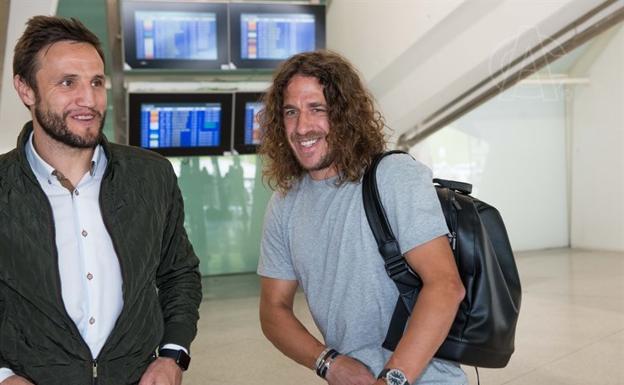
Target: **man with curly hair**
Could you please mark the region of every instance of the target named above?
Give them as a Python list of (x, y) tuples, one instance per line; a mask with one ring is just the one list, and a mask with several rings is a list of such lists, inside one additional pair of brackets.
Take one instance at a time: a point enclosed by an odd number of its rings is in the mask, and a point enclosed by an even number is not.
[[(366, 218), (362, 202), (361, 179), (372, 158), (385, 149), (384, 122), (355, 69), (342, 57), (332, 52), (318, 51), (293, 56), (279, 68), (265, 97), (265, 108), (258, 117), (264, 134), (260, 152), (265, 158), (264, 174), (270, 186), (276, 189), (267, 209), (258, 272), (261, 277), (260, 318), (264, 334), (283, 353), (300, 364), (312, 368), (331, 385), (467, 384), (466, 376), (457, 363), (432, 358), (447, 334), (464, 292), (446, 236), (448, 230), (432, 184), (430, 170), (407, 155), (394, 155), (384, 158), (377, 169), (377, 178), (384, 207), (407, 260), (424, 284), (403, 337), (394, 353), (383, 349), (382, 345), (398, 295), (395, 284), (386, 274), (383, 262)], [(312, 315), (323, 336), (324, 344), (315, 338), (293, 314), (294, 295), (300, 285), (303, 290)]]

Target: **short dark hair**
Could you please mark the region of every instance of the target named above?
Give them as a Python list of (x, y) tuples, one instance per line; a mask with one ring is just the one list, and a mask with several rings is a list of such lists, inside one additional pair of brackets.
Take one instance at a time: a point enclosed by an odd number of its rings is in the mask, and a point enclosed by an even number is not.
[(375, 105), (374, 99), (363, 83), (358, 72), (350, 62), (335, 52), (322, 50), (298, 54), (285, 61), (275, 72), (272, 85), (264, 96), (265, 108), (258, 114), (258, 120), (264, 135), (258, 152), (265, 157), (264, 176), (270, 187), (286, 193), (306, 172), (297, 160), (290, 147), (284, 128), (283, 113), (284, 93), (291, 79), (296, 75), (301, 75), (316, 78), (323, 88), (323, 93), (328, 106), (328, 117), (330, 128), (327, 140), (335, 158), (334, 162), (339, 174), (338, 184), (358, 181), (375, 155), (383, 151), (386, 145), (384, 130), (385, 122)]
[(14, 49), (13, 68), (13, 76), (18, 75), (27, 85), (36, 90), (36, 73), (39, 69), (38, 54), (42, 49), (54, 43), (61, 41), (69, 41), (87, 43), (92, 45), (97, 51), (104, 63), (104, 55), (100, 41), (96, 35), (88, 29), (78, 20), (74, 18), (69, 19), (53, 16), (35, 16), (28, 20), (26, 29), (18, 41)]

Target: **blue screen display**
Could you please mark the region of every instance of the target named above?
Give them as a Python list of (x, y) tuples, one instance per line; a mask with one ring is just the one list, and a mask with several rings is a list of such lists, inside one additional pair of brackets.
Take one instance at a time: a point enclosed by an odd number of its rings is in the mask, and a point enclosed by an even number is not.
[(216, 60), (218, 56), (217, 47), (217, 17), (215, 13), (203, 12), (176, 12), (154, 11), (135, 11), (136, 52), (137, 59), (142, 60), (167, 59), (198, 60)]
[(244, 145), (259, 145), (261, 140), (261, 132), (258, 123), (255, 118), (257, 114), (265, 105), (262, 103), (247, 102), (245, 105), (244, 139)]
[(276, 13), (256, 14), (242, 13), (241, 18), (241, 58), (250, 60), (259, 59), (285, 59), (300, 52), (313, 51), (315, 47), (315, 19), (313, 14), (290, 14)]
[(141, 105), (141, 117), (140, 121), (141, 127), (141, 147), (148, 148), (193, 147), (218, 147), (221, 143), (221, 105), (217, 103), (190, 103), (186, 104), (170, 103), (152, 103)]

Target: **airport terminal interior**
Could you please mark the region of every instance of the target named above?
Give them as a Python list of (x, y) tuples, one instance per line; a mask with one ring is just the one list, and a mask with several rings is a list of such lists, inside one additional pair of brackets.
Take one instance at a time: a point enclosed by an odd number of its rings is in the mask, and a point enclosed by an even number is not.
[[(262, 134), (253, 117), (262, 107), (260, 100), (278, 63), (298, 51), (325, 48), (339, 52), (356, 66), (386, 120), (390, 148), (404, 149), (431, 168), (435, 177), (472, 183), (472, 195), (496, 207), (504, 220), (520, 274), (522, 298), (514, 351), (508, 366), (498, 369), (464, 367), (471, 385), (624, 385), (624, 158), (624, 0), (320, 0), (298, 1), (52, 0), (7, 0), (0, 2), (0, 21), (7, 27), (0, 34), (0, 51), (3, 55), (0, 101), (0, 154), (11, 150), (22, 126), (30, 117), (16, 96), (12, 82), (12, 49), (28, 18), (39, 13), (79, 18), (102, 39), (106, 53), (108, 105), (105, 133), (111, 141), (145, 147), (164, 154), (173, 165), (185, 203), (185, 226), (200, 261), (204, 293), (197, 336), (191, 348), (192, 363), (184, 376), (183, 385), (238, 384), (308, 385), (324, 383), (312, 370), (299, 366), (280, 353), (262, 334), (258, 317), (259, 279), (256, 272), (265, 207), (273, 191), (262, 180), (262, 159), (255, 153)], [(159, 23), (169, 29), (198, 20), (204, 24), (205, 40), (194, 42), (195, 37), (174, 38), (176, 54), (170, 52), (172, 42), (155, 42), (150, 29)], [(177, 124), (170, 112), (206, 115), (209, 135), (182, 134), (162, 128)], [(258, 24), (282, 33), (288, 28), (300, 28), (287, 50), (263, 36)], [(296, 294), (295, 312), (316, 337), (321, 338), (307, 309), (304, 293)], [(166, 19), (168, 11), (176, 17), (175, 26)]]

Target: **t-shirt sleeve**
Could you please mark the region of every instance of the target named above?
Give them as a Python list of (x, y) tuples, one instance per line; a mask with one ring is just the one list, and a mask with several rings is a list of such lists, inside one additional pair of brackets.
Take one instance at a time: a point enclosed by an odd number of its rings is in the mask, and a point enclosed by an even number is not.
[(377, 170), (377, 183), (382, 202), (393, 232), (398, 241), (402, 252), (406, 252), (437, 237), (448, 234), (449, 231), (444, 218), (440, 203), (432, 183), (432, 172), (427, 166), (405, 154), (398, 154), (385, 157), (381, 162)]
[(286, 229), (282, 220), (283, 216), (284, 197), (277, 192), (275, 192), (269, 201), (265, 215), (259, 262), (257, 270), (258, 275), (270, 278), (289, 280), (296, 280), (296, 276), (294, 270), (291, 257), (287, 247), (286, 234)]

